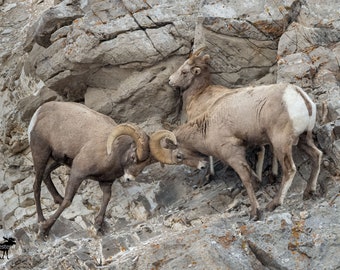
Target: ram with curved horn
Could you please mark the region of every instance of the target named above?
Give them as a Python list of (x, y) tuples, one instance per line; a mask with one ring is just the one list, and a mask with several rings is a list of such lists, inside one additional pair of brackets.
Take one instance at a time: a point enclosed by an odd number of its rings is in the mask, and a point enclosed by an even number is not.
[[(33, 116), (29, 125), (28, 134), (36, 177), (34, 184), (34, 191), (38, 220), (41, 224), (40, 229), (41, 236), (47, 236), (52, 226), (61, 214), (71, 203), (81, 183), (86, 179), (92, 179), (98, 181), (103, 194), (103, 198), (100, 210), (95, 219), (95, 225), (97, 229), (101, 229), (108, 203), (111, 197), (111, 188), (115, 179), (123, 176), (129, 179), (134, 178), (149, 162), (149, 139), (146, 133), (136, 125), (130, 123), (117, 125), (113, 119), (88, 108), (81, 104), (69, 102), (48, 102), (39, 107)], [(58, 192), (51, 179), (51, 172), (63, 164), (71, 167), (69, 179), (66, 186), (64, 199)], [(45, 183), (55, 202), (60, 204), (55, 213), (45, 221), (41, 205), (41, 187), (42, 181)]]
[[(178, 164), (182, 163), (188, 166), (193, 167), (199, 169), (203, 169), (207, 167), (207, 162), (206, 160), (207, 156), (196, 153), (194, 156), (191, 156), (189, 152), (184, 149), (178, 150), (177, 147), (177, 140), (175, 134), (167, 130), (161, 130), (154, 133), (150, 136), (150, 149), (151, 155), (154, 160), (159, 162), (162, 164)], [(171, 144), (168, 143), (171, 142)]]
[[(296, 172), (296, 167), (293, 160), (292, 153), (293, 146), (297, 145), (310, 157), (311, 165), (311, 173), (304, 194), (305, 200), (315, 194), (321, 161), (322, 152), (314, 145), (312, 132), (316, 119), (316, 106), (310, 98), (300, 87), (289, 84), (274, 84), (272, 85), (243, 88), (227, 93), (216, 100), (206, 112), (174, 130), (174, 134), (170, 135), (164, 130), (158, 133), (166, 135), (166, 141), (165, 152), (161, 147), (156, 151), (150, 147), (152, 156), (166, 164), (176, 164), (181, 163), (185, 160), (198, 158), (202, 155), (213, 156), (228, 164), (237, 172), (247, 191), (251, 205), (250, 217), (254, 219), (260, 218), (261, 214), (252, 183), (256, 182), (254, 173), (246, 160), (245, 153), (247, 145), (261, 145), (270, 144), (282, 168), (282, 177), (280, 189), (270, 203), (266, 207), (270, 212), (282, 204)], [(182, 154), (182, 160), (174, 162), (170, 149), (175, 149), (177, 155)], [(177, 136), (174, 144), (170, 139), (173, 135)], [(162, 136), (157, 136), (157, 131), (153, 136), (162, 140)]]

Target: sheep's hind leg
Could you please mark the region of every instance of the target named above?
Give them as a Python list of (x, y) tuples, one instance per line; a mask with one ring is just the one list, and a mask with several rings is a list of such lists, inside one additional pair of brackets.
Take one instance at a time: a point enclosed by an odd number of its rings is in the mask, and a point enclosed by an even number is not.
[(100, 210), (98, 214), (95, 219), (95, 228), (96, 228), (98, 232), (102, 232), (102, 227), (107, 207), (111, 197), (112, 189), (112, 182), (99, 182), (100, 187), (103, 193), (103, 198)]
[(51, 152), (48, 146), (44, 145), (39, 142), (39, 138), (33, 137), (31, 141), (31, 147), (34, 167), (36, 176), (35, 179), (33, 186), (35, 203), (36, 205), (36, 210), (38, 218), (38, 223), (45, 221), (45, 219), (42, 211), (41, 202), (41, 188), (42, 182), (44, 178), (44, 173), (46, 170), (47, 165)]
[(320, 169), (322, 157), (322, 152), (316, 147), (312, 138), (312, 134), (313, 133), (309, 132), (305, 136), (301, 136), (298, 146), (309, 156), (312, 162), (311, 167), (311, 173), (307, 183), (307, 185), (304, 191), (303, 196), (305, 200), (310, 198), (316, 195), (316, 189), (318, 176), (320, 172)]
[(45, 219), (42, 211), (41, 202), (41, 191), (42, 177), (42, 173), (40, 173), (36, 168), (36, 177), (35, 181), (33, 185), (35, 202), (36, 206), (36, 210), (38, 218), (38, 223), (45, 221)]
[(283, 173), (282, 180), (279, 190), (271, 202), (267, 204), (266, 209), (269, 211), (273, 211), (276, 207), (281, 206), (283, 202), (287, 192), (290, 187), (293, 180), (296, 172), (296, 168), (292, 157), (292, 146), (288, 145), (286, 149), (282, 151), (278, 150), (274, 152), (282, 168)]

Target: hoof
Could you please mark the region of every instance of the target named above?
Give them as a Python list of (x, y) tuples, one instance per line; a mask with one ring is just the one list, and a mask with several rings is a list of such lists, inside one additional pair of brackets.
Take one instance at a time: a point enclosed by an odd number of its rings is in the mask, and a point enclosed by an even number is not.
[(97, 231), (96, 232), (97, 236), (103, 236), (105, 234), (103, 228), (99, 228), (95, 230)]
[(260, 190), (260, 185), (261, 183), (255, 180), (257, 179), (254, 177), (251, 182), (254, 192), (258, 192), (256, 191)]
[(277, 183), (279, 178), (278, 177), (278, 176), (272, 173), (271, 172), (268, 176), (268, 182), (269, 184), (273, 184)]
[(95, 222), (94, 227), (96, 231), (97, 235), (104, 235), (105, 233), (105, 226), (104, 221), (102, 222)]
[(273, 200), (269, 203), (268, 203), (265, 209), (267, 209), (265, 210), (271, 212), (273, 211), (280, 205), (274, 202), (276, 201)]
[(40, 239), (44, 241), (46, 241), (48, 237), (49, 232), (50, 231), (45, 229), (47, 228), (44, 228), (43, 224), (39, 226), (38, 235), (38, 239)]
[(207, 185), (213, 180), (213, 176), (209, 175), (207, 175), (197, 181), (197, 183), (193, 185), (193, 189), (201, 188)]
[(97, 236), (104, 236), (105, 234), (105, 228), (102, 226), (94, 226), (96, 231)]
[(43, 216), (42, 218), (38, 218), (38, 223), (42, 225), (45, 221), (46, 223), (46, 220)]
[(101, 224), (96, 223), (95, 222), (94, 227), (97, 231), (101, 229), (102, 228)]
[(61, 197), (58, 197), (54, 198), (54, 200), (55, 204), (59, 204), (59, 205), (63, 202), (63, 198)]
[(314, 191), (305, 191), (303, 194), (303, 200), (307, 200), (311, 199), (314, 200), (319, 198), (320, 197), (319, 194), (318, 194)]
[(254, 214), (250, 214), (250, 218), (249, 219), (250, 221), (254, 221), (263, 220), (263, 211), (259, 210), (261, 209), (256, 209), (256, 213)]

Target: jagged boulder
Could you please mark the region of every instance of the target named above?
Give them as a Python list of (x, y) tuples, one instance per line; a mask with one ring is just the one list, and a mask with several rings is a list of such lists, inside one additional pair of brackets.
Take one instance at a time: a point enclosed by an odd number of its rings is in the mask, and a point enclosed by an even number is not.
[(33, 25), (28, 33), (25, 46), (25, 49), (28, 53), (32, 48), (35, 41), (37, 44), (46, 48), (52, 44), (51, 37), (54, 32), (58, 29), (64, 26), (71, 24), (74, 20), (83, 16), (84, 15), (80, 7), (80, 0), (65, 0), (59, 4), (47, 10), (42, 14), (37, 22)]
[(286, 1), (278, 7), (275, 3), (271, 3), (267, 1), (259, 1), (240, 6), (237, 1), (230, 1), (226, 3), (222, 1), (203, 1), (200, 10), (198, 18), (198, 24), (195, 37), (196, 42), (207, 45), (212, 59), (211, 65), (214, 72), (214, 81), (219, 84), (226, 85), (233, 88), (258, 81), (268, 83), (274, 83), (276, 79), (275, 74), (275, 68), (277, 52), (278, 40), (285, 31), (290, 22), (295, 19), (300, 9), (300, 1)]

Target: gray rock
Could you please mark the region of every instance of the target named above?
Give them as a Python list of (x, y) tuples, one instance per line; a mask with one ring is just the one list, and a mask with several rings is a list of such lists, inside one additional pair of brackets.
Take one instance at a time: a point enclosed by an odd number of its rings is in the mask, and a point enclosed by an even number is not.
[[(285, 30), (290, 20), (294, 20), (299, 10), (300, 5), (298, 1), (289, 1), (282, 5), (279, 10), (276, 6), (271, 6), (267, 3), (263, 1), (255, 4), (239, 5), (233, 2), (226, 4), (222, 2), (210, 1), (204, 1), (199, 13), (198, 25), (195, 38), (199, 47), (200, 43), (207, 46), (212, 57), (211, 65), (214, 75), (213, 79), (216, 83), (233, 87), (253, 83), (260, 79), (268, 74), (270, 69), (276, 63), (277, 47), (277, 43), (276, 38), (280, 37)], [(270, 83), (275, 81), (275, 77), (269, 78), (267, 76), (266, 82)]]
[(139, 11), (150, 8), (150, 7), (147, 3), (147, 2), (140, 0), (135, 1), (127, 0), (123, 0), (124, 6), (128, 9), (130, 13), (137, 13)]
[(299, 15), (299, 19), (304, 25), (312, 27), (317, 28), (339, 29), (340, 25), (339, 23), (337, 11), (339, 10), (340, 6), (339, 2), (335, 0), (331, 0), (326, 2), (320, 2), (316, 0), (312, 0), (307, 2), (303, 2), (303, 4)]
[(74, 20), (83, 16), (84, 15), (81, 9), (80, 9), (78, 1), (64, 0), (59, 4), (43, 13), (39, 19), (31, 29), (33, 33), (29, 32), (26, 44), (26, 51), (29, 51), (32, 46), (29, 44), (32, 36), (34, 41), (41, 46), (45, 47), (45, 48), (49, 47), (52, 43), (50, 39), (52, 33), (63, 26), (71, 24)]
[[(9, 190), (2, 194), (2, 196), (1, 201), (4, 206), (1, 211), (1, 218), (3, 221), (7, 221), (14, 213), (15, 209), (18, 208), (18, 198), (14, 192), (13, 190)], [(7, 227), (8, 230), (11, 227)]]
[(28, 123), (31, 119), (34, 113), (38, 108), (40, 106), (44, 103), (49, 101), (53, 101), (58, 99), (58, 94), (53, 91), (45, 87), (40, 90), (40, 91), (38, 95), (31, 95), (24, 98), (19, 101), (17, 107), (19, 111), (22, 122), (23, 121)]

